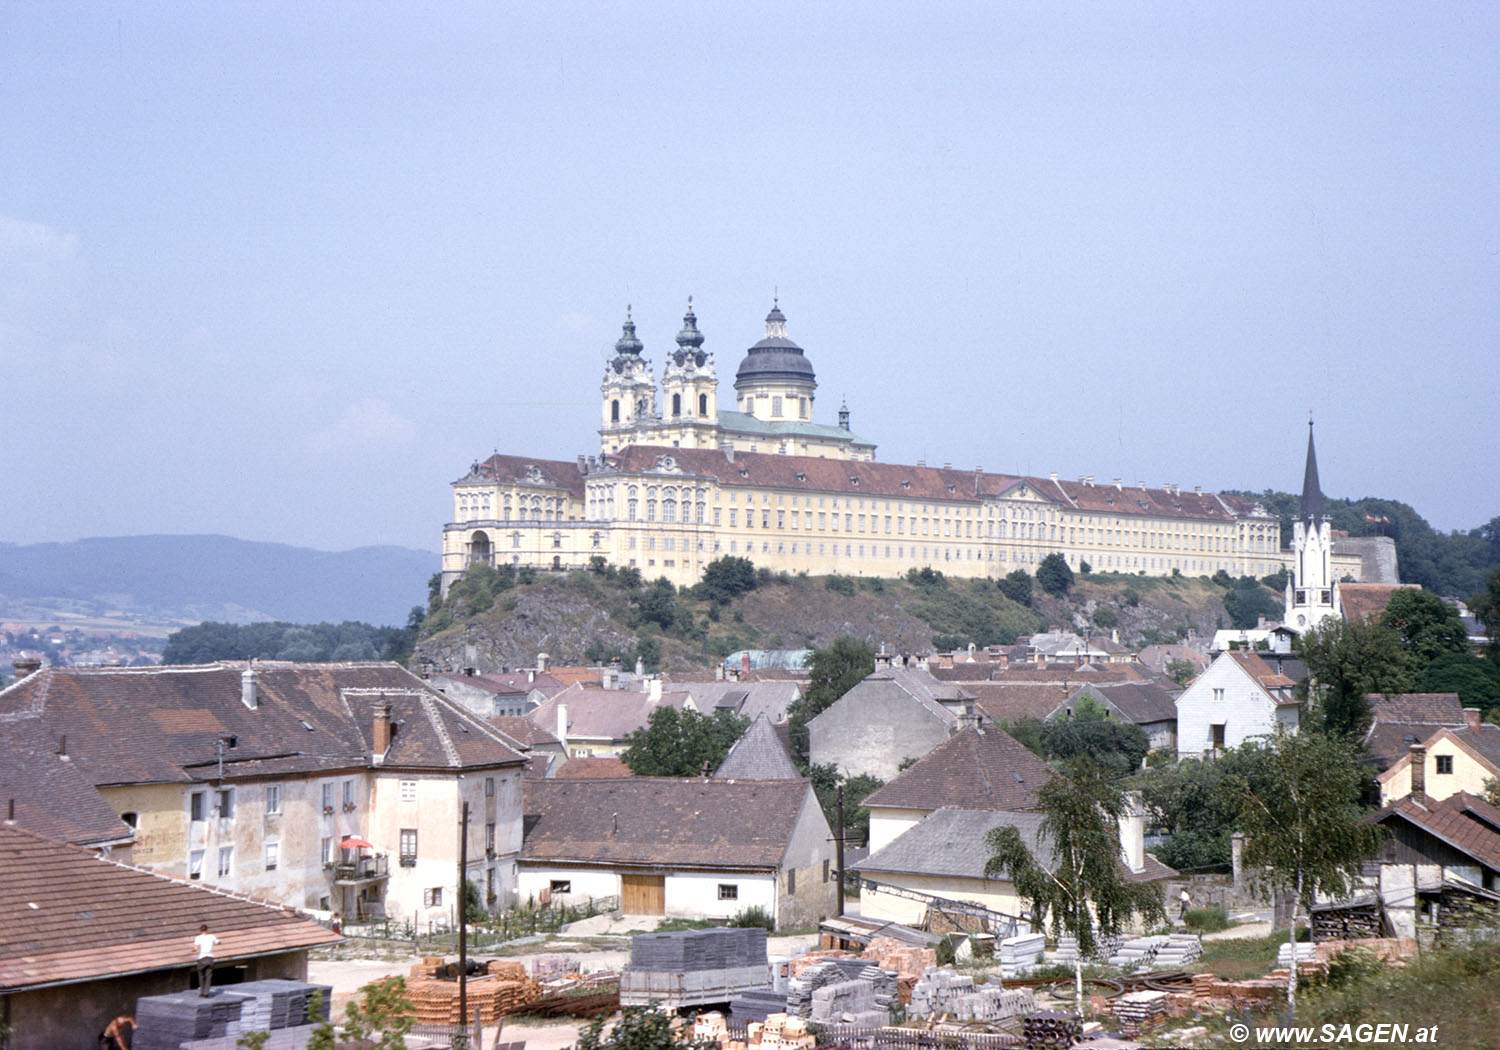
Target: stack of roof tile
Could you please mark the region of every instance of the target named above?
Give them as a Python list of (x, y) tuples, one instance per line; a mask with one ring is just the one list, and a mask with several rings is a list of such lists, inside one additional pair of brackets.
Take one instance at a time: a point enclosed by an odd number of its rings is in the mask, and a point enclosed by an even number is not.
[(133, 1046), (137, 1050), (176, 1050), (184, 1041), (222, 1036), (239, 1036), (244, 1030), (241, 1019), (242, 1008), (250, 998), (221, 990), (205, 997), (194, 991), (139, 998), (137, 1002), (135, 1015), (138, 1026)]
[(484, 1023), (493, 1023), (505, 1016), (523, 1012), (540, 994), (540, 987), (529, 979), (507, 980), (491, 975), (467, 978), (465, 985), (469, 1017), (461, 1016), (459, 981), (417, 977), (407, 979), (407, 991), (413, 1003), (413, 1017), (418, 1023), (439, 1024), (464, 1024), (478, 1010)]
[(734, 969), (767, 964), (766, 931), (761, 927), (745, 928), (721, 928), (675, 933), (639, 935), (632, 939), (630, 965), (632, 969), (683, 973), (707, 970)]
[(1133, 1037), (1138, 1036), (1143, 1028), (1154, 1026), (1167, 1018), (1169, 1012), (1168, 993), (1159, 991), (1138, 991), (1121, 995), (1112, 1000), (1112, 1012), (1126, 1035)]

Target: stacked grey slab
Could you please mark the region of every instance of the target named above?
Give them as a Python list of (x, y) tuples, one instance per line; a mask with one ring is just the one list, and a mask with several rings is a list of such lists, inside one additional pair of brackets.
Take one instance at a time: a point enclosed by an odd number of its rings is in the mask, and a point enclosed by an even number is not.
[[(1295, 956), (1298, 963), (1304, 962), (1315, 958), (1316, 952), (1316, 946), (1310, 942), (1297, 942), (1295, 946)], [(1277, 968), (1289, 968), (1291, 962), (1293, 949), (1291, 944), (1283, 942), (1278, 949)]]
[[(1054, 962), (1061, 965), (1072, 965), (1078, 957), (1078, 946), (1076, 937), (1062, 933), (1058, 938), (1058, 946), (1054, 956)], [(1095, 937), (1095, 950), (1092, 956), (1094, 960), (1106, 960), (1119, 950), (1120, 939), (1116, 937)]]
[(1140, 937), (1124, 941), (1108, 959), (1109, 965), (1128, 970), (1178, 968), (1198, 958), (1202, 952), (1200, 939), (1191, 933)]
[(632, 939), (630, 967), (634, 969), (683, 973), (706, 970), (730, 969), (767, 964), (766, 930), (758, 927), (745, 928), (721, 928), (673, 933), (638, 935)]
[(762, 1022), (773, 1013), (787, 1013), (786, 995), (773, 989), (755, 989), (746, 991), (730, 1003), (730, 1013), (737, 1025), (743, 1025), (752, 1022)]
[[(177, 1050), (185, 1042), (223, 1037), (235, 1038), (246, 1032), (278, 1030), (326, 1020), (330, 1014), (332, 987), (282, 979), (271, 979), (228, 986), (205, 997), (193, 990), (137, 999), (135, 1015), (139, 1027), (132, 1045), (137, 1050)], [(310, 1014), (310, 999), (319, 991), (322, 995), (323, 1008), (318, 1016)]]
[(193, 990), (137, 999), (135, 1014), (137, 1029), (132, 1045), (135, 1050), (177, 1050), (184, 1041), (220, 1036), (237, 1036), (244, 1031), (241, 1025), (241, 1010), (250, 997), (219, 990), (206, 997)]
[(1002, 977), (1007, 978), (1023, 976), (1041, 964), (1045, 950), (1045, 937), (1042, 933), (1021, 935), (1005, 938), (1000, 942), (999, 959)]
[(947, 1015), (962, 1021), (998, 1022), (1029, 1014), (1036, 1009), (1033, 993), (1028, 989), (1006, 989), (998, 985), (975, 986), (972, 976), (958, 974), (950, 968), (928, 967), (914, 986), (907, 1012), (908, 1017), (916, 1019)]

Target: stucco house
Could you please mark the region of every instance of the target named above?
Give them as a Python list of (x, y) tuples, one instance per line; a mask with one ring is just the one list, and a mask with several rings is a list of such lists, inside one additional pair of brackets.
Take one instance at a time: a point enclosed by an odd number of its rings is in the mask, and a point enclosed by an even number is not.
[(568, 758), (615, 758), (628, 751), (630, 738), (635, 731), (646, 727), (653, 712), (663, 707), (704, 713), (686, 690), (663, 690), (661, 679), (651, 679), (646, 690), (607, 689), (577, 684), (555, 694), (525, 715), (533, 724), (553, 734), (561, 743)]
[(1470, 720), (1463, 728), (1447, 727), (1439, 728), (1419, 744), (1408, 745), (1407, 753), (1375, 778), (1383, 805), (1415, 793), (1419, 783), (1423, 795), (1432, 800), (1442, 800), (1462, 792), (1484, 798), (1488, 780), (1500, 779), (1500, 726), (1481, 722), (1479, 709), (1464, 709)]
[(133, 1012), (138, 997), (184, 991), (194, 985), (196, 955), (193, 938), (205, 922), (218, 940), (215, 970), (217, 980), (306, 979), (308, 950), (342, 941), (341, 936), (291, 910), (252, 901), (182, 880), (166, 878), (15, 827), (0, 823), (0, 1016), (10, 1032), (3, 1043), (10, 1050), (50, 1050), (97, 1045), (97, 1036), (115, 1015)]
[(832, 833), (808, 781), (634, 777), (621, 779), (531, 780), (526, 784), (526, 823), (518, 883), (523, 900), (577, 900), (617, 897), (624, 913), (727, 920), (754, 906), (766, 910), (780, 927), (810, 925), (834, 912), (836, 895)]
[(903, 760), (920, 758), (949, 737), (957, 727), (959, 715), (969, 712), (973, 696), (962, 687), (941, 681), (921, 669), (884, 669), (870, 674), (808, 723), (809, 759), (813, 765), (833, 764), (847, 776), (872, 775), (886, 782), (898, 774)]
[(1243, 650), (1224, 651), (1176, 700), (1178, 758), (1198, 757), (1238, 747), (1248, 741), (1272, 738), (1279, 728), (1294, 732), (1299, 723), (1300, 705), (1293, 695), (1294, 680), (1271, 669), (1256, 653)]
[(39, 720), (62, 753), (134, 832), (133, 861), (165, 874), (302, 908), (353, 917), (382, 915), (422, 922), (450, 919), (459, 849), (458, 832), (461, 804), (469, 804), (468, 857), (472, 879), (496, 906), (513, 900), (521, 833), (521, 784), (525, 758), (508, 739), (395, 663), (312, 664), (220, 662), (215, 664), (133, 668), (46, 668), (0, 692), (0, 720), (27, 713)]

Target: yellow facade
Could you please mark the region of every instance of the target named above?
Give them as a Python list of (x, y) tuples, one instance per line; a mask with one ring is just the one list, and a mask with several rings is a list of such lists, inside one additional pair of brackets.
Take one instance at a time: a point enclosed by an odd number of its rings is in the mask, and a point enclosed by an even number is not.
[[(1500, 770), (1461, 742), (1461, 738), (1448, 730), (1440, 730), (1425, 743), (1425, 796), (1435, 801), (1441, 801), (1461, 792), (1467, 792), (1481, 798), (1486, 797), (1486, 782), (1500, 777)], [(1382, 806), (1411, 795), (1411, 757), (1408, 753), (1377, 778)]]

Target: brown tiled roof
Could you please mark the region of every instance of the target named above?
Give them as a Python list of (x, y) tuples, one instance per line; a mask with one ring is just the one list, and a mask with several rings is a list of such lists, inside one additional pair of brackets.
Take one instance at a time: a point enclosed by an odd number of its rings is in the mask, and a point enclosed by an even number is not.
[(1342, 583), (1338, 587), (1345, 620), (1349, 622), (1362, 622), (1378, 620), (1383, 613), (1393, 593), (1400, 588), (1418, 586), (1410, 584)]
[(780, 866), (799, 814), (811, 790), (807, 780), (727, 780), (639, 777), (614, 780), (533, 780), (526, 783), (522, 861), (596, 864), (768, 869)]
[(1374, 721), (1437, 726), (1463, 726), (1468, 723), (1458, 693), (1409, 693), (1386, 695), (1373, 693), (1365, 695)]
[(1148, 679), (1148, 673), (1140, 664), (1133, 662), (1105, 664), (1095, 663), (1080, 665), (1058, 663), (1042, 665), (1025, 662), (1006, 664), (977, 662), (973, 664), (957, 663), (952, 668), (932, 668), (931, 673), (940, 680), (962, 683), (967, 687), (972, 683), (994, 682), (999, 683), (1054, 682), (1069, 682), (1075, 687), (1086, 681), (1096, 683), (1111, 681), (1143, 681)]
[(510, 739), (529, 747), (559, 745), (560, 742), (553, 733), (523, 716), (492, 716), (488, 720), (490, 724)]
[(68, 752), (94, 785), (187, 782), (217, 776), (220, 738), (233, 737), (232, 745), (224, 748), (224, 775), (229, 778), (362, 768), (372, 765), (371, 740), (376, 704), (390, 702), (394, 735), (382, 768), (453, 769), (514, 764), (523, 760), (486, 724), (395, 663), (296, 664), (256, 662), (257, 707), (248, 709), (241, 701), (242, 662), (143, 668), (48, 668), (0, 692), (0, 714), (33, 712), (59, 737), (66, 735)]
[(1500, 771), (1500, 725), (1481, 723), (1477, 731), (1467, 728), (1447, 729), (1454, 739), (1461, 742), (1486, 761), (1493, 767)]
[(648, 693), (630, 690), (608, 690), (575, 685), (545, 700), (525, 716), (538, 726), (555, 732), (558, 720), (557, 711), (560, 706), (566, 707), (568, 739), (623, 741), (633, 732), (646, 726), (651, 713), (659, 707), (670, 707), (680, 711), (689, 697), (687, 692), (663, 692), (659, 701), (651, 702)]
[[(586, 477), (576, 461), (557, 461), (497, 454), (477, 463), (465, 477), (459, 479), (454, 484), (465, 483), (497, 482), (501, 484), (541, 484), (566, 490), (573, 498), (584, 498)], [(533, 481), (532, 470), (536, 472)]]
[[(433, 680), (451, 681), (464, 686), (487, 691), (496, 696), (524, 696), (530, 691), (530, 686), (526, 684), (524, 675), (503, 674), (480, 674), (470, 675), (442, 673), (432, 675)], [(514, 679), (520, 679), (518, 684)]]
[(1231, 650), (1226, 654), (1240, 665), (1254, 681), (1267, 691), (1293, 688), (1295, 681), (1287, 676), (1274, 671), (1253, 651), (1243, 650)]
[(0, 715), (0, 820), (9, 812), (8, 805), (14, 802), (16, 826), (58, 840), (78, 845), (98, 845), (129, 840), (135, 835), (80, 771), (74, 761), (58, 754), (59, 743), (38, 714)]
[(220, 939), (216, 957), (222, 963), (253, 956), (338, 943), (341, 937), (285, 908), (256, 903), (202, 886), (102, 859), (86, 851), (12, 827), (0, 827), (0, 991), (193, 965), (196, 955), (193, 940), (202, 922)]
[(615, 757), (571, 757), (559, 767), (554, 775), (558, 779), (617, 779), (634, 775), (622, 759)]
[(599, 687), (602, 683), (602, 673), (598, 668), (582, 667), (552, 667), (545, 674), (565, 687), (576, 685)]
[(1484, 822), (1472, 818), (1465, 812), (1474, 802), (1483, 802), (1462, 792), (1440, 802), (1428, 801), (1426, 805), (1417, 803), (1409, 796), (1403, 797), (1372, 816), (1373, 820), (1384, 823), (1397, 817), (1407, 820), (1495, 871), (1500, 871), (1500, 834)]
[(976, 696), (975, 707), (986, 717), (995, 722), (1013, 724), (1026, 719), (1043, 720), (1064, 703), (1082, 684), (1075, 682), (1070, 685), (1059, 682), (1008, 682), (966, 683), (966, 688)]
[(854, 496), (978, 503), (982, 498), (1025, 489), (1060, 506), (1111, 514), (1228, 522), (1250, 513), (1256, 501), (1237, 497), (1131, 487), (1100, 486), (967, 470), (760, 453), (733, 452), (732, 461), (724, 450), (635, 446), (606, 457), (610, 467), (628, 475), (659, 471), (669, 457), (675, 470), (689, 476), (711, 477), (727, 487), (750, 486)]
[(864, 805), (925, 810), (953, 809), (1027, 811), (1035, 808), (1036, 792), (1055, 775), (1048, 764), (1003, 731), (992, 726), (980, 730), (972, 727), (961, 730), (866, 798)]

